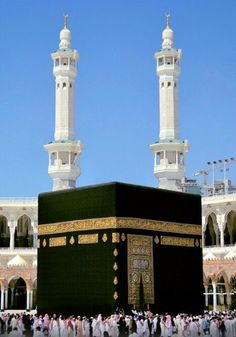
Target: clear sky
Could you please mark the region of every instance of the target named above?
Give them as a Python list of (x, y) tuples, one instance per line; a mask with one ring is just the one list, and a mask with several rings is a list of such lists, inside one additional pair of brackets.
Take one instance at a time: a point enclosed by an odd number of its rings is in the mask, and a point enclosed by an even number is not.
[[(54, 81), (50, 53), (57, 49), (59, 41), (59, 33), (63, 26), (63, 14), (69, 14), (69, 28), (72, 34), (72, 46), (80, 52), (79, 71), (76, 84), (76, 136), (86, 145), (81, 157), (81, 176), (77, 182), (77, 186), (82, 186), (113, 181), (119, 181), (150, 186), (157, 186), (157, 181), (153, 174), (153, 155), (148, 146), (159, 138), (159, 124), (158, 79), (156, 75), (156, 65), (153, 55), (161, 46), (161, 35), (165, 25), (165, 14), (169, 12), (171, 16), (171, 26), (175, 35), (175, 47), (183, 50), (179, 83), (180, 139), (188, 139), (191, 148), (187, 156), (187, 176), (192, 177), (193, 173), (206, 167), (208, 161), (236, 156), (236, 37), (236, 1), (190, 0), (73, 0), (0, 0), (0, 108), (1, 120), (0, 145), (0, 197), (35, 196), (39, 193), (51, 190), (52, 183), (47, 171), (48, 155), (43, 146), (54, 138)], [(236, 182), (236, 163), (230, 166), (230, 177)]]

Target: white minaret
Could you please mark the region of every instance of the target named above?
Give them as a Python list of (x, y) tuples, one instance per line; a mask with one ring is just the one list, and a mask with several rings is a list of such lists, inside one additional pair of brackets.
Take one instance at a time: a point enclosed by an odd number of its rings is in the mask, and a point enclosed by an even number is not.
[(59, 49), (55, 52), (51, 54), (54, 63), (53, 68), (53, 73), (55, 77), (55, 128), (54, 141), (44, 146), (49, 154), (49, 161), (48, 172), (53, 180), (53, 191), (67, 189), (76, 187), (76, 180), (80, 175), (80, 170), (78, 160), (83, 147), (79, 140), (75, 140), (74, 119), (74, 93), (75, 79), (77, 75), (77, 62), (79, 58), (79, 53), (71, 48), (71, 33), (67, 26), (67, 15), (64, 18), (64, 27), (60, 33), (60, 40)]
[(159, 77), (159, 97), (160, 101), (159, 105), (160, 117), (160, 126), (159, 141), (149, 146), (154, 153), (154, 174), (159, 180), (159, 187), (165, 189), (180, 191), (182, 190), (181, 184), (185, 177), (185, 154), (189, 148), (188, 142), (179, 140), (179, 127), (178, 104), (178, 77), (180, 73), (180, 67), (179, 63), (182, 55), (181, 49), (174, 49), (173, 32), (170, 28), (170, 15), (167, 15), (167, 25), (162, 34), (162, 49), (154, 54), (157, 61), (157, 74)]

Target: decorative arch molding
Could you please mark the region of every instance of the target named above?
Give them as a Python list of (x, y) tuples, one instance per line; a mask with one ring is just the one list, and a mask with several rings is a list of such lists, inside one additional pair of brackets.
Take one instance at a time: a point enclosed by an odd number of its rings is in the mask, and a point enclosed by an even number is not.
[(12, 282), (10, 281), (16, 280), (16, 281), (21, 278), (25, 283), (27, 288), (29, 288), (29, 282), (27, 281), (30, 281), (26, 278), (24, 277), (26, 276), (22, 275), (18, 274), (20, 275), (13, 274), (15, 275), (11, 275), (8, 279), (7, 282), (7, 286), (10, 286), (8, 285)]
[(217, 278), (216, 274), (209, 274), (207, 277), (207, 284), (209, 285), (211, 283), (216, 283), (217, 279)]
[(226, 273), (224, 272), (226, 271), (220, 271), (217, 275), (217, 281), (221, 279), (222, 278), (224, 279), (225, 287), (226, 287), (226, 291), (230, 291), (231, 289), (230, 282)]
[(207, 246), (215, 246), (219, 244), (220, 233), (220, 229), (217, 222), (217, 216), (214, 212), (210, 212), (206, 218), (206, 223), (205, 230), (203, 233), (204, 245)]
[(8, 223), (9, 223), (10, 217), (9, 218), (9, 213), (7, 212), (0, 211), (0, 217), (2, 217), (6, 218), (7, 222)]
[(1, 290), (6, 290), (8, 286), (7, 280), (5, 279), (0, 279), (0, 286)]
[(24, 214), (19, 217), (18, 216), (17, 223), (15, 230), (15, 247), (33, 247), (33, 240), (34, 230), (32, 226), (32, 221), (30, 217), (25, 213)]

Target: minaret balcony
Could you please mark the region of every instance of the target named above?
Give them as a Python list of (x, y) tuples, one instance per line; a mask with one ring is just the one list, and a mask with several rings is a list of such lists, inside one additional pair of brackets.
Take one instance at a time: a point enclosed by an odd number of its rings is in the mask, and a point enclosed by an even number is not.
[(160, 66), (157, 66), (157, 74), (160, 76), (164, 75), (177, 76), (175, 77), (179, 76), (180, 72), (180, 66), (175, 64), (169, 64), (171, 65), (165, 64), (164, 64)]
[(55, 77), (61, 75), (59, 76), (72, 77), (76, 77), (77, 75), (77, 68), (73, 66), (69, 65), (63, 66), (65, 65), (60, 65), (62, 66), (54, 66), (53, 71), (53, 73)]
[(183, 164), (170, 163), (166, 163), (164, 164), (159, 164), (154, 166), (154, 173), (159, 173), (169, 171), (173, 171), (171, 172), (177, 171), (175, 172), (184, 171), (185, 169), (185, 168)]
[(59, 164), (49, 165), (48, 170), (49, 174), (52, 173), (58, 172), (65, 173), (73, 171), (74, 173), (78, 172), (79, 174), (80, 170), (80, 169), (78, 165), (76, 164), (64, 164), (63, 163)]

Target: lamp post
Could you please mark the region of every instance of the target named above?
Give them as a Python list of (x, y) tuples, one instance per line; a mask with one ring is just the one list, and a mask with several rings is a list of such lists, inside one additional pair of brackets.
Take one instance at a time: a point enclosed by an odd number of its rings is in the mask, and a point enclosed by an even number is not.
[(207, 164), (212, 166), (212, 193), (214, 196), (215, 192), (215, 166), (217, 163), (217, 161), (213, 161), (211, 162), (207, 162)]

